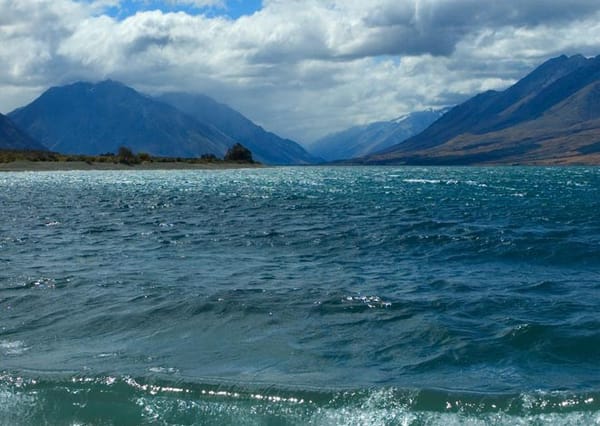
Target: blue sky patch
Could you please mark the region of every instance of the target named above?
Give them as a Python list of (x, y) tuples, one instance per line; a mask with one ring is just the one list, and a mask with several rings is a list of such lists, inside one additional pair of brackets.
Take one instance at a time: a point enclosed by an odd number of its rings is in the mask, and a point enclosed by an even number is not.
[(191, 15), (204, 15), (209, 17), (224, 16), (232, 19), (236, 19), (242, 16), (251, 15), (262, 8), (262, 0), (224, 0), (225, 7), (213, 6), (198, 7), (193, 5), (193, 1), (186, 2), (152, 0), (122, 0), (119, 6), (107, 8), (105, 13), (120, 20), (124, 19), (140, 11), (157, 10), (164, 12), (184, 12)]

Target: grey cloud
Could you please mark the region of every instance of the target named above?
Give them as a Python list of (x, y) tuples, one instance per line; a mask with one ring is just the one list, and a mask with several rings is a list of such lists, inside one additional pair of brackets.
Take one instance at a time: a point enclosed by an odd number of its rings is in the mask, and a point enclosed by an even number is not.
[(381, 28), (373, 35), (369, 37), (356, 49), (345, 56), (351, 58), (371, 57), (385, 55), (413, 55), (430, 54), (436, 56), (446, 56), (451, 54), (454, 50), (456, 44), (460, 39), (460, 35), (449, 31), (439, 31), (435, 33), (418, 31), (413, 28), (399, 25), (392, 25)]
[(544, 60), (562, 53), (600, 54), (600, 4), (595, 1), (575, 0), (571, 3), (536, 0), (506, 0), (501, 3), (467, 0), (267, 0), (262, 11), (238, 20), (163, 13), (159, 11), (143, 12), (125, 19), (114, 19), (99, 12), (98, 3), (58, 0), (17, 1), (0, 0), (0, 89), (7, 94), (0, 97), (0, 111), (5, 112), (28, 101), (49, 86), (80, 80), (116, 79), (145, 92), (178, 91), (202, 92), (229, 104), (265, 127), (293, 139), (309, 140), (348, 126), (393, 118), (411, 110), (455, 104), (483, 90), (504, 88)]
[(169, 35), (142, 35), (131, 41), (127, 46), (126, 51), (126, 55), (133, 55), (141, 53), (146, 51), (153, 47), (164, 47), (168, 45), (172, 40)]
[(592, 15), (600, 12), (600, 2), (593, 0), (558, 1), (554, 0), (505, 0), (501, 1), (459, 0), (450, 1), (436, 0), (414, 1), (405, 2), (388, 1), (372, 9), (362, 18), (365, 25), (373, 30), (374, 35), (365, 42), (354, 54), (358, 55), (405, 54), (412, 55), (419, 54), (448, 55), (452, 53), (457, 43), (467, 35), (485, 29), (498, 29), (504, 27), (533, 27), (575, 21), (588, 18)]

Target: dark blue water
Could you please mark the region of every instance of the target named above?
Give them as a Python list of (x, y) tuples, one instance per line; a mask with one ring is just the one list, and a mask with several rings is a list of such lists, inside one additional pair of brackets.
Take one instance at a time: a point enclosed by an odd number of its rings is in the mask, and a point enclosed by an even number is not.
[(600, 168), (276, 168), (272, 169), (215, 171), (1, 173), (0, 179), (0, 424), (515, 424), (600, 424)]

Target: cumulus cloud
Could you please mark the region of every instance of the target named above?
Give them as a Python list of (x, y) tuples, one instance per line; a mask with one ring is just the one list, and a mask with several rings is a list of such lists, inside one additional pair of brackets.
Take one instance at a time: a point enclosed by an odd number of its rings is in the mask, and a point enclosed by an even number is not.
[[(0, 69), (0, 111), (5, 112), (28, 101), (49, 86), (80, 80), (116, 79), (150, 93), (172, 90), (203, 92), (229, 104), (268, 128), (298, 140), (309, 140), (349, 125), (392, 118), (408, 111), (457, 103), (480, 91), (505, 87), (547, 58), (564, 53), (599, 54), (600, 4), (595, 0), (554, 1), (550, 0), (506, 0), (498, 3), (467, 0), (264, 0), (262, 10), (235, 20), (222, 16), (144, 10), (119, 20), (104, 13), (107, 7), (119, 6), (119, 0), (0, 0), (0, 60), (5, 66)], [(219, 0), (166, 0), (170, 5), (227, 8), (226, 2)]]

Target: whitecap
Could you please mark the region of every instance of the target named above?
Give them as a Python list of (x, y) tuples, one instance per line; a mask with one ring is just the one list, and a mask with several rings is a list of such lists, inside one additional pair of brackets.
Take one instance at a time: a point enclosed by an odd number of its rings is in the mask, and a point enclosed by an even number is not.
[(172, 367), (150, 367), (149, 370), (150, 372), (157, 373), (165, 374), (165, 373), (169, 374), (173, 374), (178, 373), (179, 369)]
[(404, 179), (403, 182), (407, 183), (411, 183), (430, 184), (438, 184), (442, 181), (435, 179), (418, 179), (415, 178), (411, 179)]
[(20, 355), (30, 349), (25, 345), (23, 341), (12, 341), (2, 340), (0, 343), (0, 352), (5, 355)]
[(35, 288), (42, 289), (53, 289), (56, 287), (56, 283), (54, 279), (50, 278), (47, 278), (43, 277), (45, 278), (40, 278), (33, 281), (30, 285)]
[(476, 181), (471, 180), (467, 180), (465, 183), (468, 185), (473, 186), (482, 187), (484, 188), (488, 186), (488, 185), (484, 183), (480, 183)]
[(392, 306), (392, 303), (381, 299), (381, 297), (377, 296), (346, 296), (344, 300), (348, 302), (362, 303), (371, 309), (380, 308), (388, 308)]

